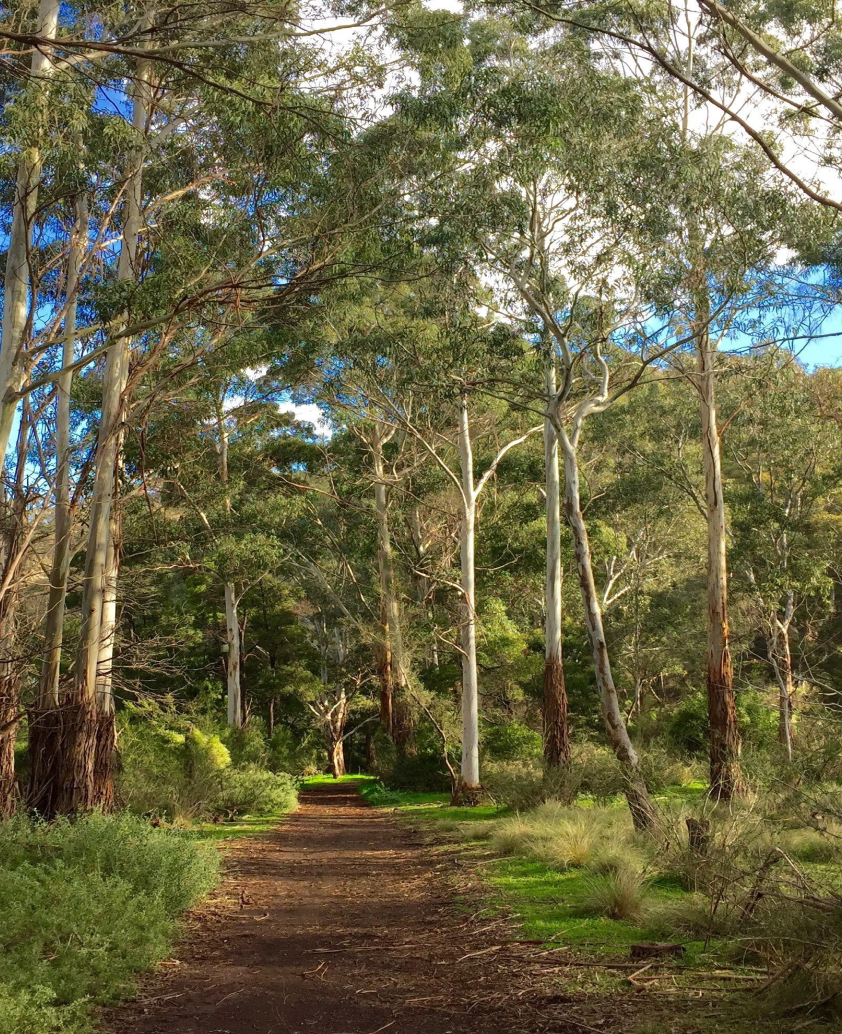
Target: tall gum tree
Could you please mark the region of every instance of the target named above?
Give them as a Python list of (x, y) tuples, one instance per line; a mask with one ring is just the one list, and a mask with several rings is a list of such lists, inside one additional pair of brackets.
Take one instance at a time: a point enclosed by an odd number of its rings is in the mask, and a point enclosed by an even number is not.
[(543, 429), (543, 424), (533, 427), (500, 446), (484, 471), (478, 477), (475, 467), (474, 450), (470, 414), (470, 391), (465, 387), (458, 395), (455, 404), (457, 465), (448, 459), (443, 448), (449, 444), (446, 436), (433, 427), (421, 428), (407, 409), (390, 404), (387, 413), (394, 423), (402, 427), (416, 439), (454, 485), (459, 508), (459, 553), (460, 575), (458, 586), (460, 603), (459, 646), (462, 672), (461, 714), (462, 718), (461, 768), (459, 781), (454, 794), (454, 799), (475, 800), (481, 788), (479, 757), (479, 678), (477, 654), (476, 541), (479, 500), (506, 455)]
[[(568, 765), (570, 758), (570, 744), (568, 706), (563, 660), (563, 563), (561, 549), (561, 498), (558, 438), (552, 418), (548, 413), (544, 420), (545, 499), (546, 524), (545, 646), (545, 663), (543, 681), (543, 748), (545, 765), (551, 770)], [(548, 399), (553, 399), (558, 392), (555, 363), (550, 355), (545, 358), (545, 388)]]

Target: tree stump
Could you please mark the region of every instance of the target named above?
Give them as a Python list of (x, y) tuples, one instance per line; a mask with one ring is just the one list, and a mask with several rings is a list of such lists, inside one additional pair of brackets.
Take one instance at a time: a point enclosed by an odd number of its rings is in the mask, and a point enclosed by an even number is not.
[(707, 856), (710, 845), (710, 833), (711, 825), (709, 820), (691, 818), (687, 818), (686, 823), (688, 834), (689, 847), (692, 854), (698, 857), (703, 857)]

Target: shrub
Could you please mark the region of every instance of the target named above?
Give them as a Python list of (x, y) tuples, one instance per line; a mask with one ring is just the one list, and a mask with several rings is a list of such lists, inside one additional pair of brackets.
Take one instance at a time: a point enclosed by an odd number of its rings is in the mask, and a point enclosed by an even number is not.
[(274, 773), (253, 765), (238, 769), (230, 769), (223, 774), (217, 794), (213, 800), (214, 811), (231, 817), (244, 814), (280, 814), (292, 810), (297, 804), (297, 792), (292, 778), (287, 773)]
[(490, 796), (497, 804), (519, 811), (537, 806), (545, 797), (544, 777), (539, 764), (520, 762), (499, 762), (486, 764), (483, 774), (483, 782)]
[(386, 785), (395, 789), (412, 791), (447, 792), (451, 791), (451, 780), (441, 754), (424, 751), (420, 751), (416, 754), (396, 754), (379, 774)]
[[(288, 811), (295, 806), (297, 797), (291, 777), (286, 774), (275, 774), (255, 763), (243, 763), (241, 767), (232, 766), (232, 755), (218, 734), (189, 726), (182, 732), (154, 725), (142, 726), (126, 722), (120, 740), (122, 766), (117, 788), (121, 800), (132, 812), (160, 817), (170, 821), (206, 819), (224, 815), (229, 817), (246, 812), (272, 814)], [(258, 741), (263, 742), (258, 729), (231, 730), (227, 735), (235, 757), (261, 756)], [(264, 746), (262, 756), (269, 755)]]
[(230, 754), (231, 761), (235, 766), (256, 765), (262, 768), (268, 768), (270, 764), (271, 752), (267, 742), (265, 728), (261, 718), (250, 718), (247, 724), (241, 727), (229, 727), (224, 734), (224, 742)]
[(291, 729), (285, 726), (277, 726), (269, 741), (269, 753), (268, 766), (272, 771), (301, 775), (314, 774), (321, 770), (325, 755), (324, 740), (318, 732), (312, 729), (303, 734), (297, 734)]
[(177, 917), (213, 886), (218, 872), (218, 852), (170, 830), (154, 829), (147, 823), (129, 815), (109, 817), (96, 814), (72, 822), (60, 821), (48, 826), (19, 816), (0, 826), (0, 1029), (22, 1034), (85, 1030), (90, 1003), (112, 999), (125, 991), (135, 973), (166, 955)]

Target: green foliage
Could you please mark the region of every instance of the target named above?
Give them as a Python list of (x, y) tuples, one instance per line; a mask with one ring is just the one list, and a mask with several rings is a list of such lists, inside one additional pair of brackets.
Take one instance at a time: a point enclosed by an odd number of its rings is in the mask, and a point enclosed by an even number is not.
[(540, 733), (520, 723), (512, 722), (505, 725), (486, 726), (483, 732), (481, 744), (488, 758), (493, 761), (524, 761), (540, 758), (542, 751), (542, 738)]
[(91, 1004), (111, 1000), (127, 991), (135, 974), (166, 955), (178, 916), (213, 886), (218, 874), (218, 856), (213, 849), (170, 830), (155, 829), (141, 819), (126, 815), (110, 817), (94, 814), (73, 822), (61, 821), (48, 826), (19, 816), (0, 826), (0, 1029), (28, 1034), (87, 1031)]
[(245, 767), (232, 769), (226, 772), (211, 803), (214, 814), (223, 814), (230, 818), (245, 814), (266, 814), (279, 815), (295, 809), (297, 801), (297, 792), (292, 777), (285, 773), (274, 773), (254, 765), (246, 765)]
[(267, 770), (273, 753), (258, 723), (238, 730), (225, 730), (224, 736), (231, 746), (230, 752), (218, 733), (197, 728), (188, 717), (166, 708), (154, 708), (147, 705), (140, 714), (129, 709), (123, 720), (120, 743), (122, 761), (118, 785), (120, 798), (132, 812), (159, 817), (167, 821), (188, 821), (243, 814), (282, 814), (295, 806), (296, 795), (290, 775)]

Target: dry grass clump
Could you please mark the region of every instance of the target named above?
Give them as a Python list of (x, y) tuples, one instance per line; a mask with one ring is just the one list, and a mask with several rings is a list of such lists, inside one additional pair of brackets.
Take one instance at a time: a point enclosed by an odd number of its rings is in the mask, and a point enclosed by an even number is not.
[(555, 869), (564, 870), (573, 867), (584, 867), (601, 874), (614, 872), (623, 867), (643, 869), (648, 861), (643, 845), (638, 841), (626, 809), (618, 807), (567, 807), (557, 802), (549, 802), (528, 813), (498, 823), (490, 838), (491, 849), (503, 854), (516, 854), (534, 858)]
[(517, 816), (502, 821), (492, 833), (490, 839), (492, 849), (500, 854), (507, 855), (529, 854), (529, 845), (534, 825), (528, 817)]
[(646, 909), (647, 899), (647, 881), (644, 874), (627, 866), (622, 866), (605, 875), (594, 877), (591, 882), (589, 892), (582, 906), (582, 910), (587, 914), (598, 914), (616, 920), (637, 921), (641, 919)]

